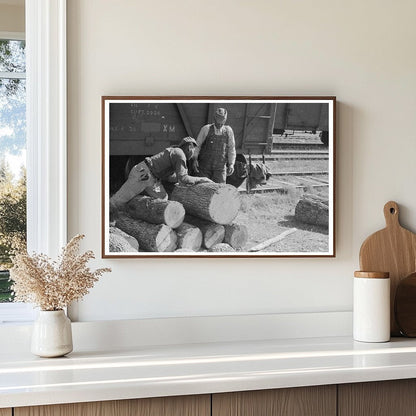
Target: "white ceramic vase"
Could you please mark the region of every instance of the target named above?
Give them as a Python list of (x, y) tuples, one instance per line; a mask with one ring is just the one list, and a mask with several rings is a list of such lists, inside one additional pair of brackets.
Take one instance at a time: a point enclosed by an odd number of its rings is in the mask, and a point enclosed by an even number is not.
[(32, 336), (31, 351), (32, 353), (41, 357), (59, 357), (67, 354), (73, 351), (71, 322), (62, 309), (57, 311), (40, 311), (37, 319), (34, 323)]

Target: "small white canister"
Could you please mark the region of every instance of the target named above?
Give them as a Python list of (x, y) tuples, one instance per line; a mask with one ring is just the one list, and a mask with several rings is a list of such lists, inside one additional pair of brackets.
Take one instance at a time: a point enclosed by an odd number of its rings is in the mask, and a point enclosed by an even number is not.
[(353, 336), (354, 340), (364, 342), (386, 342), (390, 340), (390, 280), (388, 272), (373, 272), (355, 271), (354, 276), (353, 311)]

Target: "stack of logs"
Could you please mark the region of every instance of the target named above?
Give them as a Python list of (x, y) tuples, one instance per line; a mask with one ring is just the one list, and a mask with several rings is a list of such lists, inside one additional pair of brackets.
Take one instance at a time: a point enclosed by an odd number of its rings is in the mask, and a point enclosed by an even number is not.
[(160, 252), (196, 252), (201, 250), (213, 252), (227, 252), (241, 250), (247, 242), (248, 238), (247, 227), (233, 222), (238, 214), (241, 203), (239, 193), (236, 188), (230, 185), (211, 183), (203, 183), (191, 186), (176, 186), (169, 200), (155, 199), (147, 196), (139, 195), (135, 197), (127, 203), (123, 212), (116, 221), (115, 226), (110, 227), (110, 252), (135, 252), (139, 251)]

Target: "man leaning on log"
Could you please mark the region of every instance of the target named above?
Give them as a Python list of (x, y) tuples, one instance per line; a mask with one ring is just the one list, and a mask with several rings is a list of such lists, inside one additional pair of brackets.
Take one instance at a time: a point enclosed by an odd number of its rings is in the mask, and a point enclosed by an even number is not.
[(205, 177), (196, 177), (188, 175), (187, 165), (187, 161), (193, 157), (196, 145), (196, 141), (191, 137), (186, 137), (181, 140), (178, 146), (169, 147), (157, 154), (144, 160), (133, 167), (127, 180), (115, 194), (110, 199), (110, 213), (115, 213), (122, 206), (134, 197), (144, 191), (150, 196), (156, 198), (167, 199), (168, 195), (161, 181), (165, 180), (178, 182), (183, 185), (192, 185), (200, 183), (213, 182)]

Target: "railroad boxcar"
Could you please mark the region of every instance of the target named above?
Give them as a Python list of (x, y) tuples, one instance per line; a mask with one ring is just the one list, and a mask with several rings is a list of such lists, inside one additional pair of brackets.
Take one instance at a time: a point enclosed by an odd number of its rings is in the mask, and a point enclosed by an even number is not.
[[(171, 102), (127, 100), (113, 100), (109, 105), (110, 186), (110, 193), (116, 191), (126, 179), (132, 167), (147, 156), (151, 156), (170, 146), (178, 144), (182, 137), (189, 136), (196, 138), (202, 126), (213, 121), (213, 114), (218, 107), (225, 107), (228, 112), (227, 122), (233, 129), (235, 137), (237, 156), (237, 162), (244, 166), (247, 164), (247, 155), (267, 155), (273, 151), (273, 134), (281, 134), (288, 130), (297, 130), (320, 131), (321, 141), (328, 146), (328, 117), (329, 105), (325, 103), (313, 103), (291, 102), (287, 103), (260, 101), (235, 102), (227, 101), (218, 102), (180, 101)], [(237, 187), (244, 181), (240, 171), (236, 169), (235, 173), (226, 180)]]
[(273, 134), (283, 134), (287, 130), (292, 130), (311, 131), (314, 133), (320, 130), (320, 139), (325, 146), (328, 146), (329, 134), (329, 105), (326, 103), (277, 103)]
[(235, 137), (237, 153), (244, 154), (250, 152), (254, 154), (270, 153), (272, 149), (273, 137), (273, 128), (275, 119), (276, 103), (155, 103), (151, 102), (143, 103), (110, 103), (110, 156), (152, 155), (169, 146), (177, 144), (182, 137), (189, 136), (196, 138), (202, 126), (213, 121), (213, 115), (217, 107), (225, 107), (228, 112), (227, 122), (233, 129)]
[[(154, 155), (167, 147), (178, 144), (182, 137), (189, 136), (196, 138), (202, 126), (213, 122), (213, 114), (218, 107), (225, 107), (228, 112), (227, 124), (233, 128), (236, 143), (237, 159), (242, 164), (246, 163), (245, 154), (271, 154), (273, 143), (273, 131), (277, 103), (271, 102), (252, 102), (248, 103), (220, 102), (211, 103), (205, 102), (111, 102), (109, 110), (110, 178), (110, 192), (115, 191), (126, 178), (131, 168), (146, 156)], [(234, 176), (228, 180), (237, 186), (239, 179)]]

